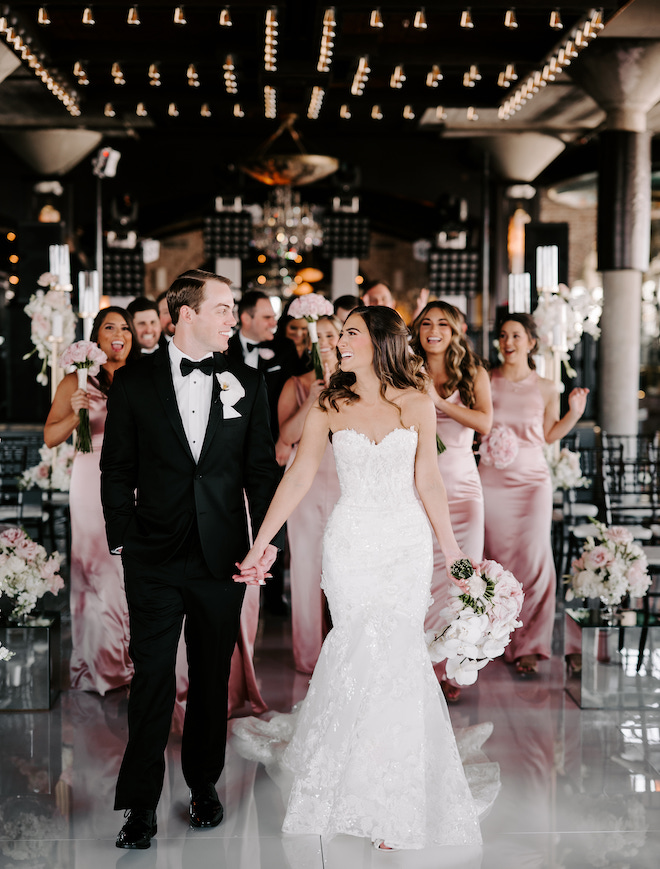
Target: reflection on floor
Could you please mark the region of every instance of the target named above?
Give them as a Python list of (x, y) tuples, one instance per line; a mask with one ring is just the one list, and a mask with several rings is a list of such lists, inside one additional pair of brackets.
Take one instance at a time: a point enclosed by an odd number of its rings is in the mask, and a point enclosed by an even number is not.
[[(285, 837), (279, 832), (284, 810), (279, 792), (261, 767), (238, 756), (232, 749), (218, 790), (226, 809), (226, 820), (214, 831), (191, 830), (187, 823), (187, 793), (180, 770), (178, 738), (172, 737), (169, 744), (165, 786), (158, 812), (158, 834), (151, 849), (143, 852), (119, 852), (113, 842), (123, 818), (112, 810), (113, 789), (126, 736), (126, 692), (118, 691), (104, 698), (88, 693), (64, 691), (50, 712), (5, 712), (0, 714), (0, 865), (5, 869), (111, 869), (260, 869), (358, 869), (368, 867), (486, 869), (623, 867), (656, 869), (660, 850), (660, 706), (637, 709), (581, 710), (563, 690), (563, 667), (560, 655), (541, 665), (539, 677), (522, 679), (500, 661), (491, 664), (450, 710), (455, 727), (491, 720), (495, 731), (485, 747), (490, 759), (501, 765), (502, 790), (489, 817), (483, 823), (484, 849), (439, 848), (418, 852), (376, 853), (367, 841), (343, 836), (329, 842), (313, 837)], [(263, 694), (272, 709), (286, 710), (305, 694), (307, 679), (293, 671), (288, 620), (267, 617), (262, 624), (258, 645), (257, 667)]]

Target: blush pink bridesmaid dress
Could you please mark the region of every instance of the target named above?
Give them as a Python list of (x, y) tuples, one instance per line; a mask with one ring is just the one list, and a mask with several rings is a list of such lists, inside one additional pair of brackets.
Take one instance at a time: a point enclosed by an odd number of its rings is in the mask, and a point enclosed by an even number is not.
[(71, 688), (102, 694), (130, 683), (134, 669), (128, 653), (129, 623), (121, 558), (111, 555), (108, 549), (100, 495), (100, 456), (107, 410), (105, 394), (99, 389), (97, 379), (89, 377), (87, 390), (90, 400), (89, 414), (93, 449), (92, 453), (76, 453), (70, 482), (71, 546), (70, 597), (72, 644), (70, 667)]
[(523, 656), (535, 654), (544, 659), (550, 658), (555, 608), (556, 574), (551, 546), (552, 488), (548, 466), (543, 454), (544, 436), (544, 403), (538, 385), (538, 374), (532, 371), (525, 379), (516, 383), (507, 380), (499, 370), (494, 370), (491, 383), (494, 412), (494, 425), (503, 424), (514, 430), (519, 442), (519, 451), (513, 462), (502, 470), (480, 461), (479, 469), (483, 488), (485, 508), (485, 557), (499, 562), (522, 583), (525, 597), (520, 619), (524, 625), (513, 632), (511, 641), (505, 651), (505, 660), (511, 662)]
[[(459, 546), (468, 557), (477, 562), (483, 560), (484, 536), (484, 504), (481, 481), (472, 448), (475, 431), (461, 424), (436, 407), (437, 434), (446, 447), (446, 451), (438, 455), (438, 464), (447, 493), (452, 528)], [(439, 613), (448, 603), (450, 584), (443, 555), (433, 534), (434, 557), (431, 593), (433, 600), (425, 618), (425, 630), (436, 630), (439, 626)], [(451, 403), (464, 407), (459, 393), (457, 389), (446, 399)], [(433, 666), (439, 680), (444, 677), (445, 661)]]
[[(316, 476), (309, 491), (287, 521), (287, 535), (290, 551), (290, 577), (292, 632), (294, 661), (297, 670), (304, 673), (313, 673), (325, 637), (330, 627), (327, 620), (325, 597), (321, 587), (322, 540), (325, 528), (331, 512), (340, 496), (340, 490), (332, 446), (328, 443)], [(309, 395), (309, 391), (300, 378), (295, 376), (296, 398), (300, 407)], [(297, 444), (292, 451), (287, 467), (291, 465), (296, 455)]]

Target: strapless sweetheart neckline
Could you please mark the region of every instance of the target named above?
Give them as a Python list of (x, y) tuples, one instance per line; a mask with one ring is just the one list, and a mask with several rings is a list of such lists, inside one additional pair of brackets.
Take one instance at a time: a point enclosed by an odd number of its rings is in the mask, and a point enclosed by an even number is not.
[(340, 429), (332, 433), (332, 438), (341, 433), (352, 433), (362, 438), (371, 445), (377, 447), (381, 445), (394, 434), (399, 431), (416, 434), (418, 433), (414, 427), (407, 428), (400, 426), (390, 431), (379, 441), (375, 441), (364, 433), (352, 428), (346, 428)]

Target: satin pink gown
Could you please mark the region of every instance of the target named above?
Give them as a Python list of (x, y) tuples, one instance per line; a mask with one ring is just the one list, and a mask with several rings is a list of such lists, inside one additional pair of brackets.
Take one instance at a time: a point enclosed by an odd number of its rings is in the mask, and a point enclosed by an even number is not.
[(494, 425), (503, 424), (513, 429), (519, 440), (519, 452), (512, 464), (502, 470), (480, 462), (479, 468), (483, 488), (485, 508), (485, 557), (499, 562), (522, 583), (525, 597), (520, 619), (524, 625), (515, 630), (505, 652), (505, 660), (511, 662), (523, 656), (535, 654), (543, 658), (550, 658), (555, 609), (556, 574), (551, 544), (552, 488), (548, 466), (543, 454), (544, 436), (544, 403), (538, 385), (538, 375), (534, 371), (518, 383), (510, 382), (496, 369), (491, 382), (494, 412)]
[(107, 410), (106, 397), (100, 390), (96, 379), (90, 376), (87, 389), (90, 400), (89, 411), (93, 450), (92, 454), (77, 452), (73, 464), (70, 487), (71, 538), (70, 603), (72, 629), (72, 651), (70, 665), (71, 688), (92, 691), (102, 694), (130, 683), (134, 669), (128, 653), (129, 623), (121, 558), (111, 555), (108, 549), (100, 495), (100, 456)]
[[(484, 536), (484, 504), (481, 481), (472, 448), (475, 431), (461, 424), (436, 407), (437, 434), (446, 447), (446, 451), (438, 455), (438, 464), (447, 493), (452, 527), (458, 544), (464, 553), (475, 562), (483, 560)], [(444, 557), (433, 535), (434, 559), (431, 592), (433, 600), (425, 618), (425, 630), (436, 630), (439, 626), (439, 613), (447, 605), (451, 580), (447, 574)], [(446, 399), (453, 404), (464, 406), (457, 389)], [(434, 665), (434, 670), (440, 679), (444, 678), (445, 662)]]
[[(287, 535), (290, 551), (290, 580), (293, 653), (296, 669), (304, 673), (313, 673), (325, 637), (330, 627), (327, 620), (325, 597), (321, 587), (322, 540), (327, 521), (340, 495), (340, 490), (332, 446), (328, 443), (318, 471), (310, 489), (287, 521)], [(309, 395), (309, 391), (300, 378), (294, 376), (298, 406), (302, 405)], [(291, 465), (298, 449), (295, 445), (287, 466)]]

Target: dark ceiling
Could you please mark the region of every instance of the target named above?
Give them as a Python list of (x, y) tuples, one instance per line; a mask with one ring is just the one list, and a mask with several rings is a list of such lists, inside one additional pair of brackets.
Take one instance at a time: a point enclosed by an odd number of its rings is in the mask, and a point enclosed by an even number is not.
[[(226, 4), (213, 0), (182, 4), (183, 25), (174, 22), (176, 3), (138, 2), (139, 26), (127, 23), (130, 2), (45, 3), (49, 24), (38, 24), (40, 4), (17, 1), (0, 7), (0, 14), (79, 107), (71, 115), (35, 75), (26, 59), (0, 83), (0, 135), (9, 143), (14, 132), (47, 128), (95, 130), (123, 154), (118, 176), (125, 187), (136, 191), (151, 226), (173, 219), (173, 211), (194, 211), (202, 200), (246, 186), (232, 169), (277, 130), (283, 116), (294, 113), (304, 146), (311, 152), (332, 154), (341, 160), (343, 174), (330, 183), (358, 181), (376, 197), (386, 190), (397, 200), (432, 205), (440, 189), (459, 190), (470, 171), (479, 171), (465, 140), (515, 131), (535, 130), (557, 136), (566, 146), (585, 141), (603, 123), (603, 112), (571, 81), (569, 68), (508, 120), (498, 118), (498, 108), (528, 76), (542, 70), (550, 57), (595, 10), (589, 2), (560, 4), (563, 30), (550, 28), (553, 0), (530, 0), (515, 3), (516, 29), (504, 26), (508, 4), (491, 0), (470, 3), (473, 28), (460, 26), (465, 4), (446, 0), (424, 3), (426, 29), (414, 27), (421, 4), (382, 0), (378, 5), (383, 27), (371, 27), (374, 4), (289, 0), (277, 3), (235, 2), (228, 5), (232, 27), (218, 23)], [(330, 7), (334, 13), (332, 57), (328, 72), (318, 72), (320, 42)], [(276, 69), (264, 69), (266, 17), (276, 23)], [(361, 96), (350, 91), (361, 56), (368, 59), (369, 76)], [(317, 119), (307, 117), (314, 86), (324, 91)], [(601, 11), (605, 24), (631, 3), (609, 2)], [(265, 118), (265, 87), (275, 89), (275, 118)], [(498, 86), (498, 78), (510, 63), (519, 77), (506, 88)], [(435, 64), (444, 76), (434, 88), (426, 84)], [(286, 133), (272, 147), (281, 150), (296, 150)], [(390, 86), (397, 65), (406, 77), (399, 88)], [(227, 93), (226, 72), (236, 75), (236, 93)], [(468, 86), (465, 76), (473, 66), (481, 77)], [(95, 24), (81, 21), (88, 4)], [(73, 177), (89, 177), (88, 162)], [(157, 71), (159, 86), (149, 84)]]

